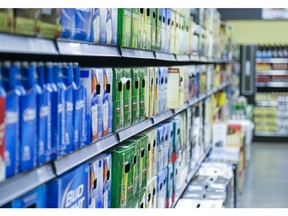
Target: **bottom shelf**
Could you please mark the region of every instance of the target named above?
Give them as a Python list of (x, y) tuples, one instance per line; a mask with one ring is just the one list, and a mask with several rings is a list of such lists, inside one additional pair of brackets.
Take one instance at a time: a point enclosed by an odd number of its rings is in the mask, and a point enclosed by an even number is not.
[(288, 137), (288, 133), (284, 133), (272, 132), (254, 132), (256, 133), (253, 135), (257, 136), (262, 137), (260, 136), (267, 137)]
[(209, 147), (205, 152), (205, 153), (201, 158), (196, 166), (194, 170), (189, 173), (185, 182), (186, 182), (184, 186), (181, 188), (180, 192), (180, 196), (175, 198), (175, 202), (169, 207), (171, 208), (175, 208), (176, 205), (178, 201), (186, 189), (192, 179), (196, 174), (200, 168), (200, 167), (203, 162), (207, 157), (212, 149), (212, 147)]

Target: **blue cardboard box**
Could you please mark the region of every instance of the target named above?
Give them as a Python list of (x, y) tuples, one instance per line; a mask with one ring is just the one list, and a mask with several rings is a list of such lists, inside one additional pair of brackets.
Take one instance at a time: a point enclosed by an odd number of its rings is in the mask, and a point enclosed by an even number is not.
[(55, 63), (53, 66), (53, 76), (54, 81), (57, 86), (57, 119), (57, 123), (55, 124), (57, 128), (56, 134), (56, 141), (53, 145), (54, 149), (51, 151), (56, 154), (53, 158), (58, 157), (65, 154), (66, 145), (65, 142), (65, 104), (66, 102), (65, 97), (65, 93), (66, 87), (64, 83), (63, 77), (62, 64), (60, 63)]
[(4, 157), (5, 149), (5, 119), (6, 101), (6, 93), (3, 87), (2, 82), (2, 74), (1, 70), (2, 66), (0, 62), (0, 182), (5, 179), (6, 175), (5, 156)]
[(58, 92), (56, 82), (57, 80), (54, 81), (53, 66), (51, 62), (47, 62), (46, 64), (45, 62), (45, 85), (47, 89), (48, 95), (48, 100), (50, 104), (51, 120), (50, 118), (51, 124), (51, 129), (48, 134), (48, 138), (49, 136), (51, 140), (51, 147), (50, 154), (48, 151), (47, 155), (48, 159), (53, 160), (55, 160), (58, 156), (59, 143), (58, 138)]
[(112, 95), (113, 89), (113, 72), (112, 68), (107, 68), (103, 69), (103, 97), (102, 110), (103, 118), (103, 137), (108, 135), (112, 133), (113, 107), (113, 99)]
[(36, 75), (36, 64), (28, 64), (27, 62), (23, 62), (21, 66), (21, 72), (16, 78), (18, 77), (18, 82), (22, 85), (26, 92), (25, 95), (20, 96), (20, 171), (26, 171), (31, 169), (36, 166), (36, 161), (37, 157), (36, 153), (37, 135), (36, 137), (37, 119), (36, 111), (37, 109), (37, 96), (40, 92), (40, 88), (35, 79)]
[(74, 117), (73, 121), (74, 133), (74, 139), (73, 150), (76, 150), (81, 147), (85, 146), (84, 137), (85, 139), (85, 132), (84, 128), (85, 124), (85, 105), (86, 95), (84, 86), (81, 84), (80, 79), (80, 68), (78, 64), (79, 63), (74, 63), (73, 68), (73, 77), (75, 85), (74, 88), (73, 100), (74, 108)]
[(93, 37), (92, 32), (93, 28), (92, 27), (92, 9), (90, 8), (76, 8), (75, 13), (75, 28), (74, 39), (82, 41), (92, 42)]
[(74, 129), (73, 125), (74, 111), (74, 95), (73, 95), (75, 87), (75, 84), (73, 80), (73, 65), (69, 63), (70, 64), (63, 63), (63, 80), (66, 87), (65, 90), (65, 141), (65, 149), (63, 153), (66, 154), (70, 153), (73, 149), (74, 139)]
[(83, 164), (64, 174), (52, 180), (47, 183), (47, 207), (50, 208), (88, 208), (88, 198), (87, 194), (88, 188), (88, 164)]
[(42, 185), (21, 196), (10, 203), (3, 207), (10, 208), (45, 208), (46, 206), (46, 185)]
[(61, 38), (70, 38), (68, 39), (74, 38), (75, 24), (75, 8), (62, 8), (61, 11), (61, 23), (62, 29)]
[(37, 68), (37, 82), (40, 88), (40, 92), (37, 96), (37, 165), (40, 165), (50, 160), (52, 143), (51, 136), (51, 109), (50, 90), (49, 92), (45, 83), (45, 71), (44, 64), (42, 63), (38, 63)]
[(157, 195), (156, 204), (157, 208), (165, 208), (166, 206), (167, 187), (168, 183), (168, 169), (166, 166), (162, 171), (158, 173), (157, 178)]
[(19, 137), (20, 129), (19, 117), (20, 109), (20, 97), (22, 93), (19, 88), (16, 82), (16, 74), (19, 73), (19, 68), (11, 67), (11, 63), (7, 61), (3, 63), (2, 68), (3, 86), (7, 94), (6, 97), (6, 106), (5, 108), (6, 112), (5, 116), (6, 120), (5, 131), (5, 152), (6, 174), (6, 178), (10, 177), (18, 173), (19, 169), (19, 147), (20, 135)]
[(89, 169), (89, 181), (88, 200), (88, 204), (89, 208), (102, 208), (103, 206), (103, 201), (102, 197), (103, 189), (103, 161), (102, 157), (96, 156), (96, 157), (88, 161)]

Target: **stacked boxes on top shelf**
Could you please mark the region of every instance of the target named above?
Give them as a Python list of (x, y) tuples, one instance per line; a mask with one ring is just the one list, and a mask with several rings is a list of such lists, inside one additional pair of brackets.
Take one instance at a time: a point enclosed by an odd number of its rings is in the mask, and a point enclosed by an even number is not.
[(78, 41), (104, 45), (111, 45), (139, 49), (151, 50), (175, 54), (187, 54), (199, 56), (204, 56), (208, 58), (219, 58), (232, 59), (232, 42), (233, 28), (229, 25), (220, 22), (220, 13), (215, 9), (195, 9), (197, 13), (191, 13), (190, 9), (168, 8), (82, 8), (66, 8), (58, 9), (46, 8), (44, 9), (0, 9), (0, 16), (3, 21), (0, 27), (0, 31), (17, 34), (47, 38)]

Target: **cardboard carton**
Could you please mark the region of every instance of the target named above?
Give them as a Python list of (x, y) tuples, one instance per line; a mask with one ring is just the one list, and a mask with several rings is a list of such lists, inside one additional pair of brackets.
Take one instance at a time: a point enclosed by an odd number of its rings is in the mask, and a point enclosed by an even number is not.
[(121, 68), (114, 68), (113, 71), (113, 132), (115, 132), (124, 127), (124, 86), (122, 81), (123, 75), (123, 69)]
[(127, 127), (131, 125), (132, 121), (132, 75), (131, 68), (124, 68), (123, 72), (123, 76), (122, 80), (124, 85), (124, 127)]
[(135, 152), (135, 146), (120, 146), (115, 147), (108, 151), (112, 154), (112, 177), (111, 181), (112, 185), (111, 190), (111, 208), (132, 208), (134, 203), (133, 180), (134, 182), (133, 175), (133, 167), (132, 165)]
[(112, 117), (113, 111), (113, 98), (112, 94), (113, 90), (113, 72), (112, 68), (107, 68), (103, 69), (103, 99), (102, 106), (103, 112), (102, 110), (103, 118), (103, 124), (102, 122), (103, 128), (103, 137), (108, 135), (112, 133), (112, 121), (113, 115)]
[(156, 13), (157, 11), (156, 10), (158, 9), (154, 8), (150, 8), (150, 12), (151, 24), (151, 48), (152, 50), (156, 50), (157, 46), (156, 48), (156, 30), (157, 26), (156, 28), (157, 13)]
[(157, 176), (157, 200), (156, 204), (157, 208), (165, 208), (166, 206), (166, 197), (167, 193), (166, 189), (168, 182), (168, 169), (167, 167), (161, 171)]
[(138, 38), (139, 34), (138, 35), (139, 27), (140, 9), (138, 8), (131, 8), (131, 22), (132, 20), (131, 27), (131, 47), (134, 48), (139, 48), (139, 42)]
[(118, 11), (118, 46), (129, 47), (131, 47), (131, 9), (129, 8), (119, 8)]
[(61, 25), (62, 29), (61, 34), (61, 38), (74, 38), (75, 28), (75, 12), (76, 12), (75, 8), (62, 8), (61, 11)]
[(157, 188), (157, 176), (154, 176), (149, 182), (148, 180), (146, 191), (146, 208), (156, 208), (157, 189), (156, 186)]
[(138, 122), (140, 118), (139, 119), (140, 113), (140, 88), (141, 84), (140, 79), (141, 79), (140, 74), (140, 69), (138, 68), (132, 68), (132, 123), (134, 124)]
[(46, 208), (46, 194), (47, 188), (46, 190), (46, 185), (42, 185), (26, 193), (18, 198), (14, 200), (6, 206), (4, 207), (15, 208)]
[(41, 9), (40, 10), (40, 15), (39, 26), (37, 26), (39, 29), (39, 34), (37, 34), (41, 37), (48, 38), (57, 38), (60, 36), (61, 32), (60, 18), (61, 16), (61, 9), (51, 8), (43, 8)]
[(17, 34), (21, 34), (26, 35), (35, 36), (36, 32), (35, 32), (37, 25), (37, 20), (39, 19), (40, 9), (35, 9), (31, 8), (33, 9), (14, 9), (14, 32)]
[(88, 164), (83, 164), (64, 174), (52, 180), (47, 183), (47, 199), (46, 208), (88, 208)]
[[(146, 110), (147, 112), (147, 104), (149, 101), (149, 93), (147, 97), (146, 92), (148, 91), (146, 91), (148, 84), (147, 79), (148, 81), (147, 74), (147, 68), (140, 68), (139, 75), (139, 89), (140, 93), (139, 100), (139, 121), (143, 120), (147, 115)], [(148, 102), (147, 100), (148, 97)]]

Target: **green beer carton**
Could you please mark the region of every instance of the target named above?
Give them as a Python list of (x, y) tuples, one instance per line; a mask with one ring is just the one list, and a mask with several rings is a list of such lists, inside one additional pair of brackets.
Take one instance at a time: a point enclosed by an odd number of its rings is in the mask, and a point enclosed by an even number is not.
[(61, 30), (60, 19), (61, 13), (61, 9), (51, 8), (42, 8), (40, 13), (39, 30), (38, 36), (45, 38), (56, 38), (60, 36)]
[(146, 199), (146, 188), (141, 191), (139, 193), (138, 204), (139, 202), (138, 208), (146, 208), (146, 201), (145, 203)]
[[(140, 93), (139, 102), (139, 111), (140, 109), (139, 115), (139, 119), (140, 121), (144, 119), (145, 119), (146, 115), (146, 111), (147, 101), (145, 100), (146, 96), (146, 86), (148, 86), (147, 77), (147, 68), (143, 68), (145, 67), (141, 68), (140, 67), (139, 75), (140, 81), (139, 79), (139, 84), (140, 90), (139, 88)], [(149, 97), (148, 99), (149, 102)], [(149, 94), (147, 95), (149, 96)]]
[(124, 92), (123, 94), (124, 89), (122, 88), (124, 88), (122, 80), (123, 78), (123, 68), (114, 68), (113, 71), (113, 132), (115, 132), (122, 128), (123, 128), (124, 122), (124, 105), (123, 107), (124, 101)]
[(144, 39), (145, 37), (144, 44), (144, 49), (151, 50), (151, 38), (152, 34), (151, 30), (152, 32), (151, 19), (151, 9), (149, 8), (144, 9), (145, 12), (144, 17), (144, 23), (145, 21), (144, 30)]
[(140, 69), (138, 68), (132, 68), (132, 122), (133, 124), (138, 122), (139, 121), (140, 107), (140, 84), (141, 86), (140, 79)]
[(118, 46), (129, 47), (131, 47), (131, 9), (129, 8), (119, 8), (118, 11)]
[(144, 8), (140, 8), (139, 11), (139, 18), (138, 39), (139, 47), (140, 49), (144, 49), (144, 41), (146, 40), (145, 37), (144, 31), (145, 29), (145, 12)]
[(161, 11), (162, 13), (162, 9), (161, 8), (157, 8), (156, 11), (156, 50), (161, 50), (161, 45), (162, 29), (162, 23), (163, 17)]
[(131, 125), (132, 121), (132, 85), (131, 68), (124, 68), (123, 72), (124, 96), (124, 127), (127, 127)]
[(112, 156), (112, 171), (113, 169), (111, 183), (112, 184), (111, 189), (111, 204), (112, 208), (133, 208), (133, 200), (134, 196), (133, 187), (133, 180), (134, 182), (133, 175), (133, 159), (135, 152), (135, 146), (131, 145), (132, 146), (120, 146), (122, 145), (116, 147), (109, 150)]
[(131, 8), (131, 22), (132, 20), (131, 27), (131, 47), (134, 48), (139, 48), (139, 40), (138, 38), (139, 34), (138, 36), (139, 26), (139, 19), (140, 9), (138, 8)]
[(19, 9), (14, 9), (14, 32), (18, 34), (28, 35), (31, 36), (35, 36), (35, 35), (37, 31), (37, 25), (41, 9), (36, 9), (32, 8), (28, 9), (21, 9), (17, 8)]
[(156, 8), (150, 8), (151, 12), (150, 19), (151, 17), (151, 48), (152, 50), (156, 50), (156, 21), (157, 19)]

